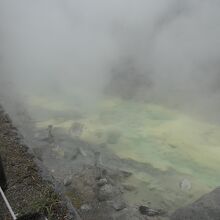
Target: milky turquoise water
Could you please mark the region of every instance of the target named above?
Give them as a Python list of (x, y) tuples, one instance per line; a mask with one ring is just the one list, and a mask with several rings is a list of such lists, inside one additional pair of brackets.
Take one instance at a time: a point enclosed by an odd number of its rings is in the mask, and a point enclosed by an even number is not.
[[(135, 186), (137, 190), (125, 194), (125, 198), (132, 204), (136, 204), (149, 201), (156, 206), (172, 208), (178, 207), (190, 202), (219, 185), (220, 181), (220, 177), (218, 174), (220, 170), (220, 126), (203, 121), (178, 111), (166, 108), (166, 107), (149, 103), (145, 103), (109, 98), (95, 102), (95, 105), (91, 108), (80, 105), (75, 101), (39, 96), (32, 96), (28, 101), (29, 108), (36, 120), (36, 127), (41, 130), (51, 124), (64, 130), (69, 131), (73, 123), (80, 122), (84, 128), (80, 138), (85, 141), (98, 145), (105, 144), (106, 148), (122, 159), (127, 159), (135, 161), (142, 164), (139, 171), (136, 167), (132, 177), (128, 179), (126, 183)], [(181, 189), (181, 181), (186, 180), (191, 186), (186, 189)], [(82, 113), (83, 117), (70, 117), (76, 113)], [(113, 142), (109, 139), (114, 138)], [(65, 115), (71, 115), (66, 118)]]

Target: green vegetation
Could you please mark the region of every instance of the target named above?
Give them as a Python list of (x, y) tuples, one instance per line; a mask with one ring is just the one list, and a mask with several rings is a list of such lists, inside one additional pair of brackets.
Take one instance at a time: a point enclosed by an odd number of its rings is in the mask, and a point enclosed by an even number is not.
[(28, 205), (29, 210), (23, 210), (24, 212), (23, 214), (30, 212), (35, 212), (44, 213), (48, 218), (50, 220), (54, 219), (55, 214), (56, 212), (57, 206), (60, 202), (60, 200), (55, 192), (51, 190), (52, 189), (46, 187), (42, 193), (36, 198), (32, 200), (31, 204)]

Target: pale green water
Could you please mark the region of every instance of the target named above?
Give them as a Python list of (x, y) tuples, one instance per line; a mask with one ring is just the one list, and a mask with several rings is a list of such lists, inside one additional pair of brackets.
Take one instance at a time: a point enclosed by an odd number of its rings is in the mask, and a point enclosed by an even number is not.
[[(77, 121), (84, 125), (84, 129), (80, 139), (96, 144), (107, 143), (106, 147), (121, 158), (127, 159), (127, 158), (150, 165), (154, 171), (144, 170), (136, 171), (132, 177), (126, 183), (137, 186), (138, 190), (133, 193), (127, 193), (125, 196), (130, 203), (138, 203), (142, 201), (150, 201), (155, 205), (163, 207), (173, 206), (175, 208), (183, 205), (196, 199), (203, 194), (220, 185), (220, 177), (218, 174), (220, 170), (220, 126), (197, 120), (189, 116), (177, 111), (171, 110), (162, 106), (130, 101), (123, 101), (119, 99), (110, 99), (97, 102), (97, 104), (92, 110), (85, 109), (67, 101), (63, 101), (41, 97), (31, 97), (29, 104), (30, 108), (38, 111), (53, 112), (36, 123), (37, 128), (45, 128), (50, 124), (68, 131), (73, 123)], [(82, 111), (86, 115), (81, 119), (72, 119), (60, 120), (59, 117), (55, 117), (56, 113), (74, 111)], [(187, 179), (191, 184), (190, 190), (180, 190), (180, 183), (183, 179)], [(109, 138), (112, 134), (117, 136), (115, 143), (108, 143)]]

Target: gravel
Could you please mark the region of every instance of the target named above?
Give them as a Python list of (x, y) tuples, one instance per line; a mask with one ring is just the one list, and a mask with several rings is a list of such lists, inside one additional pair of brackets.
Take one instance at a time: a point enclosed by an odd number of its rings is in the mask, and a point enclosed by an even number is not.
[[(22, 143), (21, 136), (13, 125), (9, 117), (0, 106), (0, 153), (5, 171), (8, 185), (7, 189), (5, 192), (8, 199), (15, 213), (21, 215), (31, 212), (40, 212), (47, 215), (48, 219), (67, 220), (75, 220), (79, 219), (76, 212), (63, 195), (59, 192), (55, 191), (54, 183), (44, 180), (41, 175), (41, 170), (36, 163), (36, 159), (28, 152), (29, 148)], [(8, 220), (11, 219), (5, 206), (1, 198), (0, 199), (0, 219)]]

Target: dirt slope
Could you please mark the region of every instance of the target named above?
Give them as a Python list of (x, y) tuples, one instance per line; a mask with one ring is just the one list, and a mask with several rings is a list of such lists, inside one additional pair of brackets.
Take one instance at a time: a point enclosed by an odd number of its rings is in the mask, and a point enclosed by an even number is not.
[[(40, 169), (34, 161), (34, 157), (28, 152), (28, 148), (22, 143), (22, 139), (19, 135), (17, 130), (12, 124), (10, 119), (0, 106), (0, 154), (2, 158), (7, 180), (8, 188), (6, 192), (6, 195), (15, 213), (20, 215), (25, 213), (38, 211), (47, 215), (48, 219), (61, 220), (79, 219), (73, 208), (59, 192), (55, 192), (53, 183), (42, 179)], [(5, 206), (1, 198), (0, 199), (0, 220), (7, 220), (11, 219)]]

